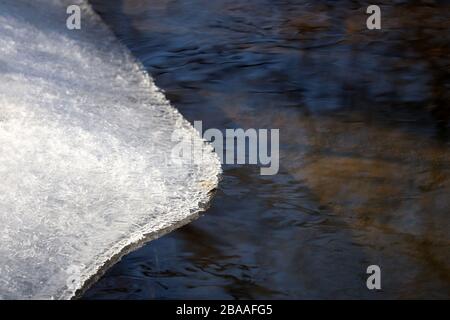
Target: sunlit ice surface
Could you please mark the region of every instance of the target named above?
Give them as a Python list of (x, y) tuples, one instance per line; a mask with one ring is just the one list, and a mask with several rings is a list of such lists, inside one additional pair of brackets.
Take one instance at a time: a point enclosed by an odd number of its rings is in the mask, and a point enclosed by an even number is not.
[[(87, 4), (81, 1), (49, 0), (8, 0), (0, 2), (0, 297), (4, 299), (64, 299), (73, 297), (105, 264), (118, 257), (126, 247), (160, 235), (192, 220), (208, 203), (213, 189), (217, 186), (220, 164), (217, 157), (188, 122), (173, 108), (131, 55), (119, 43)], [(170, 160), (171, 151), (178, 141), (171, 141), (174, 130), (201, 146), (202, 161), (194, 163), (189, 161), (174, 164)], [(82, 29), (70, 31), (66, 27), (66, 9), (69, 4), (80, 4), (82, 9)]]

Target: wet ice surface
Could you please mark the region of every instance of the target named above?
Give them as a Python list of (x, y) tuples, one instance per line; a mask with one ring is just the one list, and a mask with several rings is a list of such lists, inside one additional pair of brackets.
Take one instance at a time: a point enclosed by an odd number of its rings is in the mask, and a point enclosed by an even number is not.
[[(281, 172), (273, 177), (259, 177), (259, 169), (252, 166), (225, 166), (223, 180), (207, 216), (150, 244), (124, 258), (84, 296), (89, 299), (118, 298), (411, 298), (450, 298), (450, 164), (449, 131), (450, 10), (447, 1), (378, 1), (382, 8), (382, 31), (368, 31), (365, 26), (367, 1), (248, 0), (95, 0), (96, 8), (123, 41), (144, 64), (175, 106), (190, 120), (203, 120), (204, 128), (280, 128)], [(375, 292), (366, 289), (366, 267), (371, 264), (381, 265), (383, 290)]]
[[(216, 187), (220, 168), (217, 157), (182, 116), (170, 106), (164, 96), (88, 6), (82, 3), (82, 30), (73, 32), (66, 29), (66, 6), (81, 1), (46, 0), (2, 0), (0, 7), (0, 299), (27, 298), (69, 298), (109, 259), (130, 244), (143, 240), (144, 235), (155, 237), (193, 219), (210, 198), (209, 192)], [(180, 136), (200, 143), (203, 159), (196, 164), (188, 162), (175, 164), (170, 161), (171, 149), (181, 141), (171, 138), (175, 130)]]

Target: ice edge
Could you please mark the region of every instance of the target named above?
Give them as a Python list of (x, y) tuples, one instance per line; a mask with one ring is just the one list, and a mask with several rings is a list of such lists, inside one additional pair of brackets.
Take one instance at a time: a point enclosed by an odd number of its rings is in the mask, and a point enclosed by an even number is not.
[[(219, 157), (213, 150), (211, 145), (208, 146), (215, 161), (215, 176), (212, 176), (208, 182), (209, 188), (205, 189), (203, 196), (198, 202), (198, 208), (181, 220), (168, 224), (157, 231), (151, 230), (149, 226), (144, 226), (139, 230), (130, 235), (128, 239), (120, 241), (98, 258), (96, 264), (86, 269), (81, 276), (80, 285), (75, 287), (74, 290), (66, 289), (62, 293), (57, 299), (75, 299), (79, 298), (111, 267), (119, 261), (125, 255), (141, 247), (151, 241), (159, 238), (197, 219), (201, 213), (208, 209), (221, 179), (222, 170)], [(141, 72), (147, 82), (156, 88), (163, 95), (163, 91), (154, 84), (153, 80), (140, 61), (134, 57), (130, 50), (119, 41), (113, 32), (109, 27), (93, 9), (88, 0), (78, 0), (81, 7), (86, 12), (101, 25), (109, 35), (115, 39), (117, 44), (133, 61), (139, 69), (138, 72)], [(198, 133), (191, 123), (184, 118), (175, 107), (173, 107), (164, 95), (167, 102), (167, 106), (172, 109), (172, 112), (180, 116), (183, 122), (183, 127), (189, 129), (193, 135), (198, 135)], [(205, 144), (208, 142), (202, 138)]]

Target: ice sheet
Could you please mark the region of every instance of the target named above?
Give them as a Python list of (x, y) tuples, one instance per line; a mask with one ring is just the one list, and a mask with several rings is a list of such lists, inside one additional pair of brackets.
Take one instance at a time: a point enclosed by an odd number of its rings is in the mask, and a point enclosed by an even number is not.
[[(220, 164), (210, 145), (205, 144), (193, 127), (173, 108), (131, 55), (115, 38), (88, 5), (81, 1), (51, 0), (1, 0), (0, 5), (0, 299), (69, 299), (109, 260), (131, 244), (156, 237), (195, 218), (209, 200), (211, 190), (217, 187)], [(202, 147), (193, 151), (203, 154), (202, 161), (175, 163), (170, 160), (171, 151), (180, 143), (180, 136), (185, 143), (193, 142)], [(66, 7), (73, 3), (82, 5), (82, 30), (66, 29)]]

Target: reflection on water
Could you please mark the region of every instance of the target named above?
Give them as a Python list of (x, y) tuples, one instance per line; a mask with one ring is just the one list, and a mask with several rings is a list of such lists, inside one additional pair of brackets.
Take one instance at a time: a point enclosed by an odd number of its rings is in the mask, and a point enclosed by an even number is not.
[[(259, 169), (252, 166), (226, 166), (223, 181), (211, 209), (199, 220), (128, 255), (85, 294), (88, 299), (115, 298), (450, 298), (450, 149), (449, 139), (450, 7), (442, 1), (400, 1), (393, 5), (387, 0), (382, 7), (382, 31), (365, 30), (365, 1), (179, 0), (134, 0), (112, 1), (94, 0), (95, 7), (119, 37), (144, 64), (173, 103), (190, 121), (202, 120), (205, 128), (280, 128), (281, 149), (280, 174), (271, 177), (259, 175)], [(365, 287), (366, 267), (377, 263), (382, 269), (382, 291), (370, 292)]]

